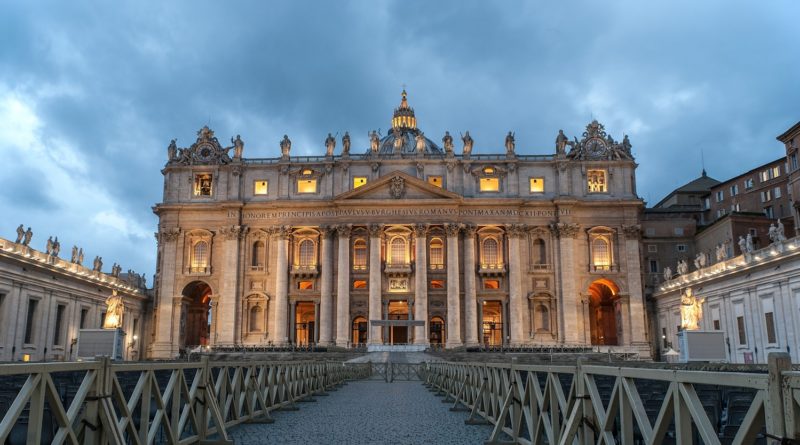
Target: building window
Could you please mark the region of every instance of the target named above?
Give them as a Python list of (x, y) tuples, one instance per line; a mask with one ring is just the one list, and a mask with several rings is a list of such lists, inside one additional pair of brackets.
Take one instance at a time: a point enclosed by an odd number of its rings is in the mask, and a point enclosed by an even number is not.
[(612, 262), (610, 240), (604, 236), (599, 236), (594, 238), (591, 245), (592, 249), (592, 264), (595, 270), (610, 270)]
[(778, 199), (782, 197), (781, 188), (779, 187), (775, 187), (773, 190), (773, 195), (775, 199)]
[(265, 243), (260, 240), (254, 242), (252, 247), (251, 268), (258, 270), (263, 270), (265, 263)]
[(443, 280), (431, 280), (430, 283), (430, 288), (433, 289), (445, 289), (445, 281)]
[(392, 239), (390, 246), (391, 246), (391, 258), (390, 256), (391, 262), (390, 263), (394, 265), (406, 264), (406, 242), (404, 238), (400, 237), (396, 237)]
[(717, 216), (717, 218), (719, 218), (726, 215), (727, 213), (726, 209), (718, 209), (716, 214)]
[(35, 339), (34, 335), (35, 331), (35, 321), (36, 311), (38, 304), (38, 300), (33, 299), (29, 299), (26, 321), (24, 340), (24, 344), (32, 344)]
[(500, 281), (496, 279), (485, 279), (483, 282), (485, 291), (486, 290), (496, 290), (500, 289)]
[(483, 263), (492, 266), (499, 264), (499, 248), (497, 240), (494, 238), (486, 238), (483, 242)]
[(720, 330), (720, 320), (716, 319), (714, 321), (713, 319), (713, 324), (714, 330)]
[(427, 181), (430, 184), (436, 187), (442, 188), (443, 184), (442, 176), (428, 176)]
[(205, 241), (198, 241), (193, 247), (192, 251), (191, 268), (191, 272), (205, 272), (208, 265), (208, 243)]
[(655, 228), (649, 227), (645, 229), (645, 232), (646, 236), (655, 236)]
[(540, 303), (536, 305), (535, 312), (536, 328), (536, 332), (550, 332), (550, 324), (549, 309), (545, 305)]
[(675, 227), (674, 230), (674, 235), (679, 236), (683, 236), (684, 234), (684, 229), (681, 227)]
[(607, 192), (606, 170), (588, 170), (587, 177), (588, 193), (603, 193)]
[(480, 178), (480, 192), (499, 192), (499, 178)]
[(744, 186), (746, 190), (752, 189), (754, 185), (754, 181), (752, 178), (748, 178), (744, 180)]
[(529, 178), (530, 193), (543, 193), (544, 191), (544, 178)]
[(740, 204), (738, 203), (734, 204), (731, 204), (731, 212), (736, 212), (740, 211)]
[(59, 304), (57, 307), (55, 323), (54, 330), (53, 345), (63, 345), (63, 328), (64, 316), (66, 309), (66, 305)]
[(260, 306), (256, 305), (251, 308), (249, 312), (249, 316), (250, 332), (263, 332), (263, 311)]
[(658, 264), (657, 260), (651, 260), (653, 259), (649, 260), (649, 269), (650, 273), (658, 273)]
[(735, 184), (729, 187), (731, 188), (729, 189), (731, 197), (736, 196), (738, 193), (738, 186), (739, 185)]
[(360, 187), (366, 184), (367, 182), (367, 177), (361, 176), (355, 176), (357, 177), (353, 177), (353, 189)]
[(766, 217), (770, 219), (774, 219), (774, 211), (772, 206), (768, 206), (764, 208), (764, 213)]
[(745, 324), (744, 316), (736, 316), (738, 336), (738, 345), (747, 345), (746, 337)]
[(298, 285), (297, 286), (298, 290), (313, 290), (314, 288), (314, 282), (310, 280), (301, 280), (303, 281), (298, 281)]
[(367, 281), (365, 280), (355, 280), (354, 279), (352, 288), (355, 289), (367, 289)]
[(724, 199), (724, 191), (722, 190), (720, 190), (716, 192), (716, 202), (719, 203), (723, 201)]
[(657, 245), (651, 244), (647, 246), (649, 254), (650, 253), (657, 253), (658, 249), (657, 250)]
[(212, 196), (212, 174), (196, 174), (194, 182), (194, 196)]
[(441, 238), (433, 238), (430, 242), (429, 250), (430, 268), (433, 269), (443, 269), (444, 265), (444, 246), (443, 242)]
[(547, 258), (546, 245), (544, 239), (538, 238), (533, 241), (532, 246), (532, 262), (534, 266), (543, 266), (548, 264)]
[(710, 198), (706, 197), (704, 200), (704, 203), (705, 209), (710, 209), (711, 207), (711, 203)]
[(774, 320), (774, 312), (768, 312), (764, 314), (765, 318), (765, 326), (767, 335), (767, 339), (768, 343), (773, 344), (777, 343), (776, 336), (776, 332)]
[(760, 191), (761, 202), (767, 202), (771, 200), (772, 198), (771, 192), (770, 190)]
[(298, 193), (305, 194), (312, 194), (317, 192), (317, 179), (297, 179), (297, 187)]
[(316, 265), (314, 256), (315, 250), (315, 246), (313, 241), (309, 239), (305, 239), (299, 243), (299, 265), (305, 267), (312, 266)]
[(254, 195), (267, 195), (268, 193), (268, 181), (266, 180), (258, 180), (254, 182)]
[(687, 250), (687, 246), (684, 244), (677, 244), (676, 246), (676, 250), (679, 252), (686, 252)]
[(798, 168), (798, 164), (797, 155), (798, 154), (794, 153), (790, 155), (790, 163), (792, 171), (797, 170)]
[(663, 328), (662, 326), (662, 346), (665, 350), (668, 346), (667, 335), (666, 328)]
[(365, 239), (361, 238), (356, 238), (353, 244), (353, 270), (366, 270), (367, 266), (367, 244)]
[(82, 308), (80, 314), (79, 329), (84, 329), (86, 326), (86, 320), (88, 316), (89, 309), (87, 308)]

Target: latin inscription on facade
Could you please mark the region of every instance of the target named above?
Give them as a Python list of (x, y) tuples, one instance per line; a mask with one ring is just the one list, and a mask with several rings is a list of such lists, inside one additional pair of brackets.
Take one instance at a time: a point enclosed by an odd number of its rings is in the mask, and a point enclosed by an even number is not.
[[(243, 220), (265, 220), (295, 218), (358, 217), (366, 217), (373, 216), (377, 217), (394, 216), (437, 216), (460, 217), (555, 217), (556, 215), (565, 216), (570, 214), (570, 209), (561, 209), (557, 211), (553, 209), (540, 209), (536, 210), (530, 209), (523, 210), (515, 209), (459, 209), (437, 208), (365, 208), (361, 209), (337, 209), (315, 210), (265, 211), (243, 211)], [(234, 210), (228, 210), (227, 218), (238, 218), (238, 212)]]

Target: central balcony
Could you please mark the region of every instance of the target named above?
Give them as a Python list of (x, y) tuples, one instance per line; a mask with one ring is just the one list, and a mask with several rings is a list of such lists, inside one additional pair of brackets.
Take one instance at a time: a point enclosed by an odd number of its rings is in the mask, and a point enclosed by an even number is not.
[(484, 276), (498, 276), (506, 274), (506, 268), (504, 263), (496, 263), (494, 264), (480, 264), (478, 271), (479, 275)]
[(402, 276), (409, 276), (412, 271), (412, 266), (410, 262), (406, 262), (402, 263), (386, 263), (384, 270), (387, 276), (401, 277)]
[(290, 272), (291, 275), (296, 277), (307, 278), (316, 277), (319, 273), (317, 265), (292, 265)]

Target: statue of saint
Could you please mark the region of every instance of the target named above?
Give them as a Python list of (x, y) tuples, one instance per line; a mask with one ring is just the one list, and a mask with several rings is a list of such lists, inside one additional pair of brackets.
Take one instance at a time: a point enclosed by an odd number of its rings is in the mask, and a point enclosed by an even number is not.
[(32, 238), (33, 234), (33, 233), (30, 227), (28, 227), (27, 230), (24, 235), (23, 244), (24, 246), (28, 246)]
[(705, 299), (694, 297), (691, 292), (691, 289), (687, 289), (681, 298), (681, 327), (685, 330), (695, 330), (699, 329), (699, 323), (702, 317), (702, 304)]
[(233, 143), (234, 149), (234, 159), (237, 160), (241, 159), (243, 152), (244, 143), (240, 137), (241, 136), (237, 134), (236, 138), (231, 138), (231, 142)]
[(426, 144), (424, 134), (422, 131), (419, 131), (415, 138), (416, 146), (416, 150), (418, 154), (424, 154), (426, 146)]
[(342, 156), (349, 155), (351, 140), (348, 132), (347, 133), (347, 130), (342, 138)]
[(102, 260), (100, 256), (96, 256), (93, 262), (93, 271), (101, 271), (102, 267)]
[(73, 263), (77, 263), (78, 251), (78, 247), (74, 245), (71, 251), (71, 257), (70, 262)]
[(77, 264), (81, 266), (84, 260), (84, 253), (82, 249), (80, 247), (77, 258)]
[(665, 281), (672, 279), (672, 269), (668, 266), (666, 266), (663, 271), (663, 276)]
[(688, 273), (689, 266), (685, 259), (679, 260), (679, 261), (677, 265), (677, 273), (680, 275), (684, 275)]
[(118, 295), (116, 290), (112, 290), (112, 295), (108, 297), (105, 303), (107, 306), (106, 317), (103, 324), (103, 328), (108, 329), (113, 329), (121, 327), (124, 310), (124, 303), (122, 297)]
[(753, 238), (751, 233), (748, 233), (746, 239), (746, 248), (748, 253), (751, 253), (755, 251), (754, 247)]
[(380, 143), (379, 137), (377, 131), (373, 130), (370, 134), (369, 136), (370, 140), (370, 146), (371, 152), (376, 155), (379, 149), (379, 141)]
[(442, 140), (446, 154), (451, 155), (453, 154), (453, 139), (451, 135), (449, 133), (447, 130)]
[(625, 134), (623, 138), (622, 144), (622, 148), (625, 153), (630, 156), (631, 154), (631, 148), (632, 146), (629, 140), (629, 138), (627, 134)]
[(24, 237), (25, 233), (24, 227), (21, 223), (16, 230), (17, 236), (15, 243), (17, 244), (21, 243)]
[(740, 235), (738, 242), (738, 245), (740, 249), (741, 254), (745, 254), (748, 253), (747, 248), (746, 241), (744, 237)]
[(507, 155), (513, 155), (515, 151), (515, 137), (513, 132), (509, 131), (505, 139), (505, 146), (507, 151)]
[(460, 137), (462, 138), (463, 146), (463, 154), (467, 156), (469, 156), (471, 153), (473, 147), (474, 141), (472, 137), (470, 136), (469, 131), (467, 131)]
[(172, 161), (176, 159), (177, 157), (177, 150), (176, 139), (172, 139), (168, 147), (168, 161)]
[(780, 219), (777, 220), (776, 234), (777, 238), (778, 238), (779, 242), (783, 242), (787, 239), (785, 235), (785, 228)]
[(58, 257), (60, 252), (60, 243), (58, 240), (57, 236), (56, 236), (53, 242), (52, 253), (53, 256)]
[(336, 142), (334, 136), (329, 132), (327, 137), (325, 140), (326, 152), (326, 156), (329, 157), (333, 157), (334, 155), (334, 151)]
[(52, 253), (53, 245), (53, 241), (52, 237), (53, 236), (49, 237), (46, 243), (46, 253), (47, 255), (51, 255)]
[(556, 144), (556, 153), (560, 155), (566, 155), (566, 146), (568, 142), (568, 139), (562, 130), (560, 129), (555, 142)]
[(778, 243), (777, 228), (774, 223), (771, 223), (771, 224), (768, 230), (768, 236), (770, 240), (774, 243)]
[(400, 152), (402, 149), (406, 142), (406, 138), (404, 133), (400, 132), (398, 132), (395, 136), (393, 147), (395, 152)]
[(281, 153), (283, 158), (288, 158), (290, 154), (291, 146), (291, 142), (287, 135), (285, 135), (280, 143)]

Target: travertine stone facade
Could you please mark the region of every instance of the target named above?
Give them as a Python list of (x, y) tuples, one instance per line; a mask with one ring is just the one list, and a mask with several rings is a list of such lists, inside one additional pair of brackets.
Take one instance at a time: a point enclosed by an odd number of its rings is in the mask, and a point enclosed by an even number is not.
[(288, 136), (280, 142), (281, 158), (243, 159), (244, 144), (239, 137), (225, 149), (205, 126), (192, 146), (181, 149), (171, 143), (164, 173), (164, 199), (154, 209), (159, 218), (156, 327), (150, 355), (156, 358), (175, 357), (180, 348), (198, 345), (275, 345), (315, 343), (345, 347), (357, 344), (440, 344), (449, 348), (487, 344), (606, 344), (647, 348), (644, 330), (638, 227), (643, 201), (635, 193), (635, 165), (627, 137), (616, 143), (595, 120), (579, 138), (557, 137), (555, 155), (517, 155), (513, 133), (508, 134), (502, 154), (472, 154), (472, 139), (467, 132), (459, 155), (448, 132), (441, 147), (422, 134), (404, 95), (387, 136), (371, 135), (369, 147), (351, 153), (349, 135), (345, 133), (339, 153), (333, 136), (325, 140), (326, 155), (294, 157)]

